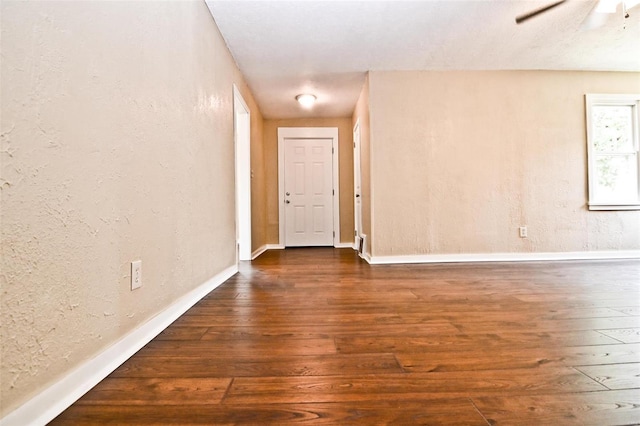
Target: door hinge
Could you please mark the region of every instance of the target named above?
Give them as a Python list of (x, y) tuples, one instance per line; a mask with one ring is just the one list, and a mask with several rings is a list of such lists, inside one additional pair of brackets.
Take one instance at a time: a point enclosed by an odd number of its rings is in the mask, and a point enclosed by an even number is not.
[(334, 149), (332, 146), (332, 154), (334, 154)]
[(332, 189), (332, 195), (335, 195), (335, 191), (336, 190)]
[(354, 149), (356, 148), (356, 144), (355, 141), (353, 145)]
[(333, 231), (333, 236), (335, 239), (335, 231)]

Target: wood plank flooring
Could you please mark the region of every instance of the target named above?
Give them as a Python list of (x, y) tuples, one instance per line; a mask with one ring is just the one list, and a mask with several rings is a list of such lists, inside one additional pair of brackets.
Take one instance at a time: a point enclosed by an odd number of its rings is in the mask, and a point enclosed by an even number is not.
[(614, 261), (369, 266), (350, 249), (307, 248), (269, 251), (251, 263), (243, 264), (239, 273), (210, 294), (50, 424), (56, 425), (123, 424), (201, 424), (218, 425), (315, 423), (319, 424), (482, 425), (640, 425), (640, 260)]

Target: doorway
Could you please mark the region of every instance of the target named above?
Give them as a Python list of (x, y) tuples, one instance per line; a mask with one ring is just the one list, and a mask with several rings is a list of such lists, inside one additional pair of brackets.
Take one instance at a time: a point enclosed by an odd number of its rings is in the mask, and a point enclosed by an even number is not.
[(278, 164), (279, 198), (279, 244), (284, 247), (307, 246), (336, 246), (340, 240), (339, 228), (338, 157), (338, 128), (278, 128)]
[(237, 243), (236, 252), (236, 260), (251, 260), (252, 251), (251, 244), (251, 167), (250, 144), (250, 112), (248, 107), (242, 96), (235, 85), (233, 87), (234, 101), (233, 105), (234, 111), (235, 178), (236, 186), (236, 239)]

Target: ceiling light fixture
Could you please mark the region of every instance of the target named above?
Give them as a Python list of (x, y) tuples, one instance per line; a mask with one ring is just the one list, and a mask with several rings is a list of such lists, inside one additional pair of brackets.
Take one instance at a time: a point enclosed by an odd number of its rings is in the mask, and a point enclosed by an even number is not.
[(308, 109), (312, 108), (317, 98), (314, 95), (310, 94), (298, 94), (295, 99), (300, 103), (302, 107)]

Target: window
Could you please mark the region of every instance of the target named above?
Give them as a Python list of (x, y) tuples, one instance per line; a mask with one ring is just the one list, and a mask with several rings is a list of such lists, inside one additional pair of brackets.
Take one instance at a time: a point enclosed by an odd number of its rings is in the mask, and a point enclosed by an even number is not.
[(586, 103), (587, 135), (588, 148), (589, 210), (640, 210), (640, 147), (638, 130), (640, 95), (614, 95), (586, 94)]

